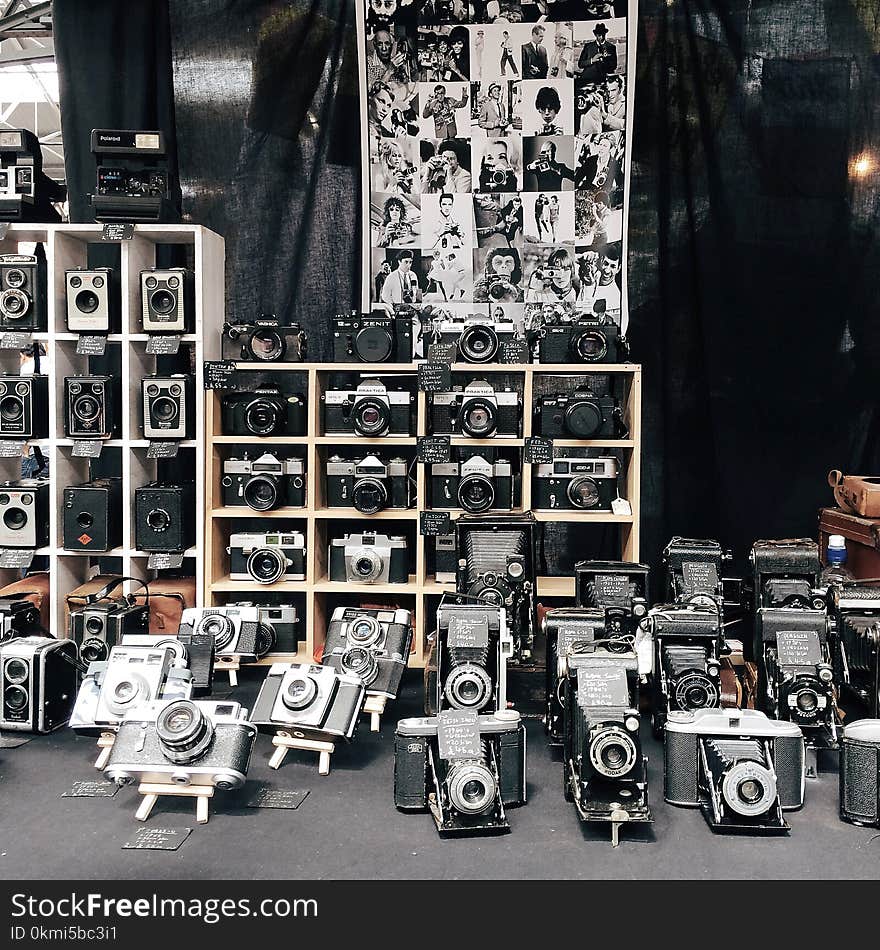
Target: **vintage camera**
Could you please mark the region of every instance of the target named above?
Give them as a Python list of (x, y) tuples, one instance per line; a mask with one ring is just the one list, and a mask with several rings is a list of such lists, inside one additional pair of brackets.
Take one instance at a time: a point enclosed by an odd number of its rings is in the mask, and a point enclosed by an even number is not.
[(880, 587), (867, 583), (848, 583), (832, 586), (829, 595), (830, 633), (833, 646), (834, 678), (842, 692), (856, 704), (860, 713), (869, 718), (880, 718)]
[(117, 130), (94, 129), (91, 133), (91, 149), (96, 161), (96, 191), (90, 198), (96, 222), (120, 221), (131, 222), (168, 222), (176, 218), (170, 186), (170, 173), (163, 132), (159, 131)]
[(36, 253), (32, 255), (18, 254), (0, 254), (0, 331), (20, 331), (27, 332), (47, 330), (47, 299), (46, 260), (42, 245), (38, 245)]
[(277, 386), (264, 386), (248, 392), (234, 392), (223, 395), (221, 406), (222, 434), (265, 437), (274, 435), (285, 436), (303, 436), (306, 431), (306, 408), (304, 398), (297, 394), (283, 395)]
[(385, 436), (407, 436), (411, 434), (414, 397), (409, 391), (402, 389), (389, 389), (378, 379), (366, 379), (353, 390), (328, 390), (321, 395), (324, 411), (324, 430), (326, 434), (354, 435), (370, 438)]
[(434, 576), (435, 582), (443, 584), (455, 584), (458, 566), (458, 556), (454, 531), (434, 537)]
[(486, 380), (476, 380), (455, 391), (428, 394), (429, 421), (431, 432), (435, 434), (461, 435), (478, 439), (497, 437), (516, 438), (520, 436), (522, 415), (522, 400), (519, 393), (508, 389), (497, 391)]
[(35, 549), (49, 544), (49, 500), (50, 482), (48, 478), (28, 478), (0, 483), (0, 548), (22, 548)]
[(306, 503), (306, 487), (305, 464), (303, 458), (281, 458), (269, 451), (252, 460), (247, 453), (227, 459), (222, 464), (221, 488), (224, 506), (246, 506), (256, 511), (267, 511), (282, 507), (304, 507)]
[(549, 463), (541, 463), (533, 467), (533, 506), (538, 509), (583, 510), (598, 512), (612, 512), (612, 504), (618, 497), (618, 479), (620, 472), (620, 461), (614, 457), (581, 458), (560, 456)]
[(526, 803), (526, 737), (519, 713), (514, 710), (502, 710), (491, 716), (456, 710), (442, 713), (437, 717), (402, 719), (398, 723), (395, 735), (394, 797), (396, 808), (409, 811), (431, 810), (440, 835), (453, 836), (504, 833), (511, 829), (505, 808)]
[(458, 361), (475, 364), (496, 363), (509, 363), (518, 361), (519, 354), (513, 354), (517, 359), (507, 358), (508, 350), (504, 344), (515, 342), (517, 338), (516, 327), (512, 321), (498, 322), (482, 315), (471, 314), (466, 317), (442, 319), (434, 325), (434, 336), (436, 341), (446, 346), (454, 346)]
[(195, 485), (191, 482), (176, 484), (153, 482), (135, 489), (135, 542), (138, 550), (146, 552), (184, 552), (195, 543)]
[(547, 395), (540, 397), (535, 408), (535, 433), (548, 438), (571, 438), (580, 439), (619, 438), (624, 430), (618, 401), (612, 395), (597, 395), (585, 388), (570, 394)]
[(143, 436), (149, 440), (165, 439), (184, 440), (190, 437), (194, 430), (194, 403), (193, 380), (191, 376), (183, 374), (174, 374), (169, 376), (151, 375), (142, 379)]
[(80, 333), (108, 334), (115, 328), (116, 316), (111, 300), (111, 284), (113, 273), (109, 267), (91, 268), (80, 267), (65, 271), (66, 305), (66, 325), (69, 332)]
[(349, 533), (340, 538), (331, 538), (329, 553), (329, 581), (359, 584), (388, 583), (407, 583), (409, 575), (409, 562), (406, 538), (402, 536), (390, 536), (373, 532), (364, 532), (359, 534)]
[(673, 537), (662, 552), (666, 578), (666, 597), (669, 602), (679, 602), (714, 605), (721, 611), (725, 603), (723, 573), (724, 566), (732, 560), (731, 553), (723, 549), (720, 543), (714, 540), (692, 539)]
[(305, 536), (299, 531), (277, 531), (258, 533), (233, 533), (230, 537), (228, 552), (230, 556), (230, 580), (253, 581), (262, 584), (269, 585), (282, 581), (301, 581), (305, 579)]
[(640, 719), (638, 708), (638, 668), (635, 653), (617, 655), (601, 652), (569, 652), (567, 660), (567, 672), (564, 682), (564, 726), (563, 749), (564, 789), (566, 799), (573, 802), (582, 821), (612, 821), (612, 845), (617, 846), (619, 826), (623, 822), (651, 822), (652, 816), (648, 804), (647, 775), (647, 758), (643, 753), (639, 737)]
[(45, 632), (42, 626), (39, 608), (32, 601), (23, 596), (0, 596), (0, 643), (19, 637), (38, 636)]
[(412, 616), (409, 610), (351, 607), (336, 607), (333, 612), (327, 631), (323, 652), (322, 663), (340, 673), (361, 678), (368, 694), (396, 698), (403, 673), (407, 665), (413, 636)]
[(629, 349), (615, 322), (605, 319), (595, 319), (581, 315), (570, 321), (545, 321), (537, 333), (539, 363), (551, 364), (594, 363), (616, 363), (627, 360)]
[(276, 634), (272, 626), (262, 621), (260, 608), (254, 605), (242, 606), (229, 606), (221, 607), (186, 608), (181, 615), (180, 632), (190, 635), (209, 634), (213, 637), (215, 654), (219, 659), (237, 658), (245, 662), (254, 662), (272, 651), (276, 644)]
[(361, 676), (339, 673), (330, 666), (280, 663), (272, 665), (262, 685), (251, 714), (251, 721), (263, 730), (270, 731), (278, 729), (290, 730), (295, 736), (327, 741), (343, 739), (350, 740), (354, 735), (366, 696), (366, 688)]
[(551, 166), (549, 161), (545, 159), (539, 159), (530, 163), (526, 166), (527, 170), (531, 172), (545, 173), (549, 171)]
[(348, 461), (337, 455), (333, 455), (326, 462), (326, 501), (329, 508), (353, 508), (364, 514), (371, 515), (386, 509), (409, 509), (413, 504), (412, 481), (409, 476), (409, 464), (405, 458), (391, 458), (386, 462), (373, 454)]
[(142, 329), (147, 333), (161, 333), (184, 334), (192, 330), (194, 303), (192, 273), (185, 268), (154, 268), (140, 272)]
[(430, 464), (431, 505), (435, 509), (461, 509), (473, 514), (494, 510), (511, 510), (514, 506), (515, 487), (518, 475), (514, 475), (512, 463), (506, 459), (500, 459), (490, 462), (482, 455), (475, 454), (458, 461)]
[(666, 727), (664, 773), (664, 797), (671, 804), (700, 807), (712, 831), (780, 833), (790, 830), (782, 811), (802, 807), (804, 799), (804, 741), (800, 729), (793, 723), (770, 720), (761, 712), (755, 710), (719, 709), (702, 709), (688, 712), (671, 711)]
[(48, 434), (48, 376), (36, 374), (24, 376), (4, 375), (0, 376), (0, 439), (23, 440), (45, 438)]
[(361, 315), (354, 312), (348, 316), (336, 316), (333, 320), (333, 359), (337, 362), (360, 362), (371, 363), (390, 362), (409, 363), (412, 359), (412, 318), (407, 314), (393, 315), (378, 311)]
[(247, 721), (247, 710), (234, 701), (187, 700), (152, 700), (127, 713), (120, 725), (104, 772), (108, 779), (121, 786), (138, 782), (192, 786), (209, 786), (225, 790), (237, 788), (244, 784), (257, 731), (256, 727)]
[(575, 563), (576, 598), (579, 606), (601, 608), (605, 611), (606, 624), (610, 636), (629, 636), (636, 637), (648, 613), (650, 568), (645, 564), (617, 561), (587, 560)]
[(16, 221), (48, 223), (62, 220), (51, 202), (63, 200), (65, 188), (47, 176), (42, 170), (42, 153), (38, 137), (28, 129), (4, 129), (0, 134), (0, 221)]
[(839, 796), (839, 813), (842, 820), (858, 825), (869, 826), (880, 826), (880, 719), (864, 719), (843, 727), (840, 745)]
[(70, 717), (76, 697), (77, 685), (77, 651), (73, 641), (40, 636), (24, 636), (0, 642), (0, 729), (15, 732), (48, 733), (65, 724)]
[(147, 635), (149, 630), (149, 611), (146, 605), (131, 604), (127, 599), (105, 599), (73, 609), (69, 612), (68, 627), (68, 636), (78, 646), (80, 658), (87, 663), (107, 660), (112, 647), (121, 642), (124, 635)]
[(122, 481), (120, 477), (95, 479), (89, 482), (65, 488), (63, 494), (63, 546), (65, 550), (84, 552), (105, 552), (120, 546), (122, 539)]
[(119, 432), (120, 383), (118, 377), (77, 375), (64, 378), (65, 394), (65, 434), (67, 438), (78, 440), (100, 439), (105, 440), (113, 438)]
[(224, 325), (222, 341), (222, 355), (224, 359), (248, 362), (304, 362), (307, 358), (307, 335), (298, 322), (283, 327), (276, 318), (264, 315), (260, 318), (248, 323), (228, 323)]
[(191, 688), (193, 693), (209, 692), (213, 681), (214, 647), (213, 637), (185, 631), (180, 631), (174, 635), (162, 636), (145, 633), (124, 633), (120, 644), (125, 647), (147, 647), (151, 649), (167, 649), (170, 653), (172, 666), (189, 671)]

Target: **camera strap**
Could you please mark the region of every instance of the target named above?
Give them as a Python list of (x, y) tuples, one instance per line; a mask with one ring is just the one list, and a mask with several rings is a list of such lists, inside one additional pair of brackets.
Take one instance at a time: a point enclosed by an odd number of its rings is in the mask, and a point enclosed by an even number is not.
[[(128, 576), (119, 576), (112, 579), (108, 584), (96, 591), (85, 596), (83, 605), (87, 606), (108, 598), (111, 592), (126, 581), (131, 581), (143, 589), (145, 593), (145, 604), (149, 610), (149, 603), (150, 593), (148, 583), (139, 578)], [(131, 605), (135, 602), (133, 594), (126, 595), (126, 599)]]

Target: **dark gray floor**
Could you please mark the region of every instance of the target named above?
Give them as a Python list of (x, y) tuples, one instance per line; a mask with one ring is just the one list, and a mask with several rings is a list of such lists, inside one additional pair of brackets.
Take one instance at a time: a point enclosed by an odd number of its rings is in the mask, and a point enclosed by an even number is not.
[[(279, 787), (311, 790), (308, 798), (296, 811), (236, 807), (233, 795), (217, 794), (208, 826), (195, 825), (192, 804), (183, 798), (160, 800), (148, 824), (196, 829), (177, 853), (120, 850), (137, 826), (133, 814), (139, 800), (135, 789), (125, 788), (112, 799), (72, 799), (59, 797), (76, 779), (94, 779), (95, 742), (67, 731), (35, 739), (20, 748), (0, 750), (0, 873), (7, 879), (63, 879), (204, 878), (208, 879), (459, 878), (877, 878), (880, 865), (880, 834), (845, 824), (837, 818), (837, 777), (832, 772), (809, 784), (805, 809), (787, 815), (793, 831), (785, 838), (713, 836), (698, 811), (670, 807), (662, 801), (662, 749), (647, 737), (654, 825), (640, 831), (624, 830), (622, 846), (612, 851), (605, 825), (584, 830), (561, 794), (561, 764), (547, 748), (539, 723), (529, 723), (529, 804), (509, 811), (512, 833), (501, 837), (441, 840), (428, 814), (401, 814), (392, 806), (393, 719), (420, 713), (420, 675), (410, 671), (404, 693), (379, 736), (362, 727), (355, 743), (334, 755), (331, 775), (319, 777), (313, 756), (292, 752), (278, 773), (267, 768), (270, 738), (260, 736), (252, 761), (251, 778)], [(249, 677), (237, 693), (245, 702), (254, 695), (256, 681)]]

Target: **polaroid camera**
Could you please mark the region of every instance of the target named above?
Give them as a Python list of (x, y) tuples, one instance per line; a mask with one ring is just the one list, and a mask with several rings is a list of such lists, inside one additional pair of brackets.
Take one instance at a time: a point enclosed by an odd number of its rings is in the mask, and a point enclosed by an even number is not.
[(163, 133), (158, 131), (117, 130), (94, 129), (91, 133), (91, 149), (96, 161), (96, 190), (90, 197), (96, 222), (142, 222), (153, 223), (174, 221), (178, 216), (172, 201), (170, 170)]

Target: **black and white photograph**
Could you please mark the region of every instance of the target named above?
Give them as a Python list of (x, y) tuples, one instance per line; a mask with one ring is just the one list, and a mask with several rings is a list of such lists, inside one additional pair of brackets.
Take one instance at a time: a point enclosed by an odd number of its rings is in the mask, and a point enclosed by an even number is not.
[(476, 138), (515, 135), (521, 132), (522, 127), (520, 82), (509, 80), (493, 80), (484, 82), (471, 84), (471, 124), (472, 136)]
[(521, 245), (523, 238), (524, 218), (523, 197), (519, 192), (503, 194), (479, 193), (473, 195), (475, 245), (479, 247), (509, 247)]
[(524, 135), (573, 135), (575, 124), (573, 86), (573, 81), (569, 79), (553, 79), (551, 80), (529, 81), (525, 80), (520, 84), (522, 131)]
[(576, 168), (574, 160), (576, 143), (572, 136), (535, 136), (523, 138), (524, 178), (523, 191), (572, 191), (576, 185)]
[(371, 222), (373, 230), (373, 246), (379, 248), (404, 247), (415, 247), (420, 245), (421, 221), (420, 199), (418, 195), (406, 195), (373, 193), (371, 201)]
[(426, 251), (433, 252), (437, 250), (455, 250), (472, 245), (473, 225), (473, 209), (471, 195), (442, 192), (438, 194), (429, 194), (421, 196), (422, 214), (421, 247)]
[(475, 302), (519, 303), (524, 301), (522, 285), (523, 275), (520, 249), (513, 247), (478, 248), (473, 252), (474, 264), (474, 275), (473, 298)]
[(372, 275), (374, 289), (378, 289), (378, 301), (387, 305), (409, 305), (421, 303), (424, 286), (421, 252), (418, 248), (405, 248), (403, 249), (378, 249), (372, 252)]
[(530, 244), (525, 244), (523, 250), (523, 264), (524, 272), (523, 283), (525, 304), (548, 303), (575, 304), (580, 290), (580, 282), (574, 244), (553, 246)]
[(422, 163), (420, 177), (422, 194), (438, 194), (442, 192), (457, 194), (469, 193), (474, 189), (471, 170), (471, 142), (466, 138), (441, 140), (421, 139), (420, 143)]
[(421, 269), (425, 279), (425, 288), (422, 301), (428, 303), (465, 301), (473, 298), (473, 261), (470, 246), (454, 248), (451, 244), (438, 244), (431, 253), (422, 255)]
[(371, 174), (372, 190), (383, 193), (405, 195), (418, 194), (420, 189), (419, 172), (418, 139), (411, 137), (401, 137), (396, 139), (384, 138), (377, 143), (375, 154), (371, 156)]
[(623, 18), (595, 21), (575, 21), (574, 26), (574, 51), (576, 55), (574, 69), (575, 77), (579, 85), (604, 83), (609, 75), (616, 74), (626, 75), (626, 50), (627, 20)]
[(614, 209), (610, 207), (607, 193), (600, 191), (589, 191), (579, 190), (574, 193), (575, 203), (575, 240), (580, 244), (591, 246), (598, 246), (621, 240), (623, 215), (622, 209)]
[(575, 239), (575, 193), (570, 192), (545, 192), (523, 193), (524, 221), (524, 242), (536, 244), (554, 244), (573, 243)]
[(578, 274), (580, 285), (577, 297), (578, 308), (597, 317), (602, 316), (612, 319), (619, 324), (621, 308), (621, 257), (622, 251), (620, 241), (597, 249), (576, 246)]
[(420, 133), (423, 138), (443, 139), (469, 135), (470, 126), (469, 94), (470, 88), (468, 83), (456, 82), (419, 83), (420, 119)]
[(475, 190), (492, 193), (503, 193), (522, 190), (522, 164), (521, 137), (508, 137), (506, 138), (474, 139), (472, 150), (474, 158), (474, 168), (479, 170)]
[(418, 77), (419, 82), (466, 82), (471, 78), (470, 53), (470, 35), (467, 27), (459, 25), (452, 27), (447, 26), (419, 27), (417, 43)]

